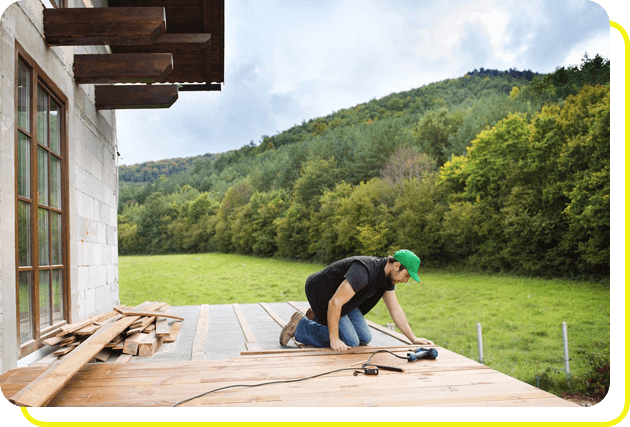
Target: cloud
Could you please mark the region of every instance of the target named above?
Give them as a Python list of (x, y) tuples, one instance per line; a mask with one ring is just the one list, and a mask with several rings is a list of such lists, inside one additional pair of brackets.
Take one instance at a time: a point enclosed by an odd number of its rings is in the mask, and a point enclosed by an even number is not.
[(521, 0), (429, 1), (400, 0), (393, 2), (382, 0), (268, 0), (264, 2), (235, 0), (226, 3), (225, 52), (226, 81), (221, 93), (181, 93), (178, 101), (169, 110), (120, 111), (118, 124), (120, 147), (124, 163), (225, 151), (238, 148), (252, 141), (258, 142), (263, 135), (272, 135), (301, 122), (380, 97), (449, 78), (458, 77), (475, 68), (526, 69), (541, 72), (550, 72), (570, 60), (578, 64), (586, 50), (592, 57), (598, 52), (608, 57), (609, 21), (602, 7), (587, 0)]

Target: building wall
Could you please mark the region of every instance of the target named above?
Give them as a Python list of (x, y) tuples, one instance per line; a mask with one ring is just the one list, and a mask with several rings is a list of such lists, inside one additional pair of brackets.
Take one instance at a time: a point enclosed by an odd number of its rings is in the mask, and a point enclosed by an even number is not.
[[(72, 69), (74, 53), (108, 53), (108, 47), (47, 47), (43, 37), (43, 4), (38, 0), (22, 0), (6, 9), (0, 22), (0, 265), (0, 365), (3, 372), (41, 356), (46, 348), (20, 361), (16, 322), (15, 199), (15, 99), (16, 67), (15, 44), (16, 40), (67, 98), (66, 113), (68, 152), (70, 257), (69, 266), (71, 297), (71, 320), (76, 321), (91, 315), (106, 312), (119, 303), (118, 283), (117, 222), (117, 144), (114, 111), (96, 111), (93, 85), (78, 85), (74, 82)], [(105, 1), (69, 0), (69, 7), (103, 6)]]

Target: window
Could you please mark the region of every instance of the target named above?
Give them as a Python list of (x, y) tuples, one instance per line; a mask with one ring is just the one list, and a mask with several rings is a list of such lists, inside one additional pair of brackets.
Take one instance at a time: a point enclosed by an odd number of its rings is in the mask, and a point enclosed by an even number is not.
[(65, 150), (65, 109), (63, 100), (55, 95), (54, 87), (37, 67), (18, 49), (17, 69), (16, 193), (16, 239), (18, 340), (21, 346), (21, 357), (41, 347), (40, 342), (68, 320), (68, 291), (67, 216), (67, 197), (65, 193), (67, 169)]

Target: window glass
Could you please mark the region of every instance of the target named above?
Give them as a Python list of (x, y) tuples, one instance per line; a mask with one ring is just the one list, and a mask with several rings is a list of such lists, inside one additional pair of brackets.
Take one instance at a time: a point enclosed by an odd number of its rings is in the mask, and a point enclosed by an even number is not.
[(31, 204), (22, 201), (18, 201), (18, 266), (32, 266), (31, 245), (31, 236), (30, 232), (31, 226)]
[(39, 302), (40, 306), (39, 310), (40, 322), (40, 330), (52, 325), (51, 324), (50, 295), (50, 270), (45, 270), (39, 272)]
[(61, 160), (54, 155), (50, 155), (50, 206), (57, 209), (61, 209)]
[(21, 344), (33, 339), (33, 335), (32, 322), (33, 316), (31, 304), (32, 274), (31, 272), (19, 272), (19, 319), (20, 341)]
[(46, 92), (40, 87), (38, 87), (37, 110), (37, 127), (38, 143), (48, 148), (48, 96)]
[(38, 200), (40, 204), (44, 205), (48, 205), (48, 197), (49, 193), (48, 182), (48, 152), (40, 147), (38, 147), (38, 194), (39, 192)]
[(18, 75), (17, 114), (18, 126), (27, 132), (30, 132), (30, 101), (31, 93), (30, 95), (31, 79), (31, 71), (22, 61), (18, 61)]
[(63, 320), (63, 274), (62, 270), (58, 269), (52, 271), (52, 292), (53, 320), (53, 324)]
[(51, 99), (50, 102), (49, 120), (50, 130), (50, 147), (53, 152), (60, 155), (61, 137), (61, 124), (60, 107), (55, 101)]
[(52, 265), (58, 265), (62, 264), (62, 217), (60, 213), (50, 212), (51, 218), (51, 256), (52, 260), (51, 261)]
[(30, 199), (31, 197), (30, 181), (31, 177), (31, 154), (30, 139), (22, 133), (18, 131), (18, 147), (17, 151), (18, 161), (17, 179), (18, 183), (18, 195)]
[(39, 236), (39, 266), (46, 266), (50, 265), (49, 250), (49, 211), (45, 209), (39, 208), (38, 222)]

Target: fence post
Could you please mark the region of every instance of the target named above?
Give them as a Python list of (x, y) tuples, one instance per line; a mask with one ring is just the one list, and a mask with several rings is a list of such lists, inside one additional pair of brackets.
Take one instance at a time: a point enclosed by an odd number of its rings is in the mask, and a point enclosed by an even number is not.
[(480, 363), (484, 364), (483, 353), (482, 333), (482, 332), (480, 323), (477, 323), (478, 346), (479, 350), (479, 357)]
[(570, 376), (569, 359), (568, 346), (567, 327), (566, 322), (562, 322), (562, 329), (563, 337), (564, 351), (565, 371), (568, 378)]

